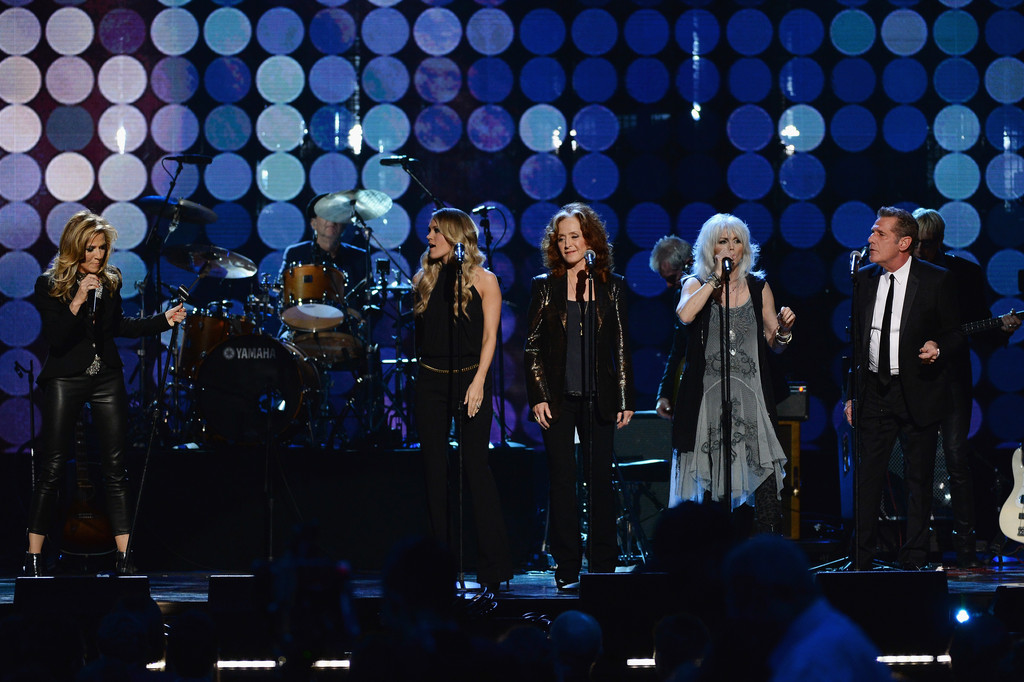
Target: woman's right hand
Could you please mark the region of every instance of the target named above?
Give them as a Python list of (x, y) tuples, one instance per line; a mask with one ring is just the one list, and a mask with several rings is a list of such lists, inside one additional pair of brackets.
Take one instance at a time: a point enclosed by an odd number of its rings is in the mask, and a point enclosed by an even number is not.
[(99, 278), (96, 274), (88, 274), (79, 282), (79, 286), (75, 296), (72, 300), (72, 304), (79, 308), (88, 301), (90, 292), (100, 288), (102, 284)]
[(533, 406), (532, 411), (534, 417), (536, 421), (541, 427), (543, 429), (549, 428), (551, 417), (552, 417), (549, 405), (547, 402), (542, 402)]

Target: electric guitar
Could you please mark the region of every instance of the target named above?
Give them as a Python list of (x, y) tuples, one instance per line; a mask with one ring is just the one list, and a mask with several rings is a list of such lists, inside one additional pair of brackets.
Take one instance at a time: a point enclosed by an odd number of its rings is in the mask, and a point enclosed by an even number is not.
[(61, 561), (76, 559), (83, 561), (90, 557), (110, 554), (116, 549), (111, 524), (105, 513), (96, 503), (96, 491), (90, 476), (86, 457), (85, 424), (88, 418), (85, 413), (76, 425), (76, 443), (75, 462), (76, 476), (75, 491), (69, 505), (63, 529)]
[(1001, 327), (1004, 318), (1017, 315), (1016, 310), (1013, 309), (1005, 315), (988, 318), (962, 324), (960, 328), (965, 335), (970, 335), (992, 329)]
[(1022, 463), (1022, 448), (1018, 447), (1012, 456), (1011, 465), (1014, 481), (1012, 490), (1008, 498), (1002, 507), (999, 518), (999, 526), (1004, 535), (1013, 540), (1024, 543), (1024, 463)]

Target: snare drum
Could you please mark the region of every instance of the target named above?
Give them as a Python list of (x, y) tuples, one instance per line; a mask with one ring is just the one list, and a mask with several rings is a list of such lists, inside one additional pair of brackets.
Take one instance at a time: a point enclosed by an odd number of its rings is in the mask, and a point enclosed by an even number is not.
[(283, 322), (292, 328), (313, 331), (329, 329), (341, 323), (345, 316), (345, 305), (344, 296), (346, 281), (345, 273), (331, 265), (291, 264), (284, 270), (280, 303), (280, 316)]
[(216, 309), (197, 309), (187, 316), (181, 327), (182, 338), (177, 357), (177, 372), (178, 376), (191, 382), (195, 380), (199, 366), (213, 348), (229, 337), (255, 333), (255, 323), (247, 317), (227, 314), (223, 307)]
[(303, 406), (320, 388), (318, 372), (298, 348), (264, 334), (230, 337), (220, 344), (206, 358), (199, 368), (197, 381), (199, 410), (206, 437), (214, 440), (239, 444), (265, 444), (303, 416)]

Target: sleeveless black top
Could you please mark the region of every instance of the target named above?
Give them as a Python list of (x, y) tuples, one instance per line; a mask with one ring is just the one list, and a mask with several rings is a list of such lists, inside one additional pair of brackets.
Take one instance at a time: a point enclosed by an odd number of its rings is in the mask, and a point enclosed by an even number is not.
[[(417, 345), (421, 362), (435, 369), (450, 369), (454, 366), (451, 361), (456, 351), (455, 316), (453, 307), (457, 280), (455, 265), (441, 267), (439, 276), (424, 312), (416, 316)], [(475, 286), (470, 288), (472, 296), (460, 320), (460, 349), (461, 361), (456, 364), (463, 369), (479, 362), (483, 332), (483, 313), (481, 297)]]

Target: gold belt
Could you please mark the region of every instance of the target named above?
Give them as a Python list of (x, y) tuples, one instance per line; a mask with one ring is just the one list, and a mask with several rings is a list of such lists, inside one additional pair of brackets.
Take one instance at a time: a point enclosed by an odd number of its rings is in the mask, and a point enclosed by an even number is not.
[(442, 374), (461, 373), (471, 371), (477, 369), (479, 366), (479, 362), (467, 367), (455, 370), (434, 368), (421, 361), (419, 361), (418, 365), (423, 368), (436, 373)]

